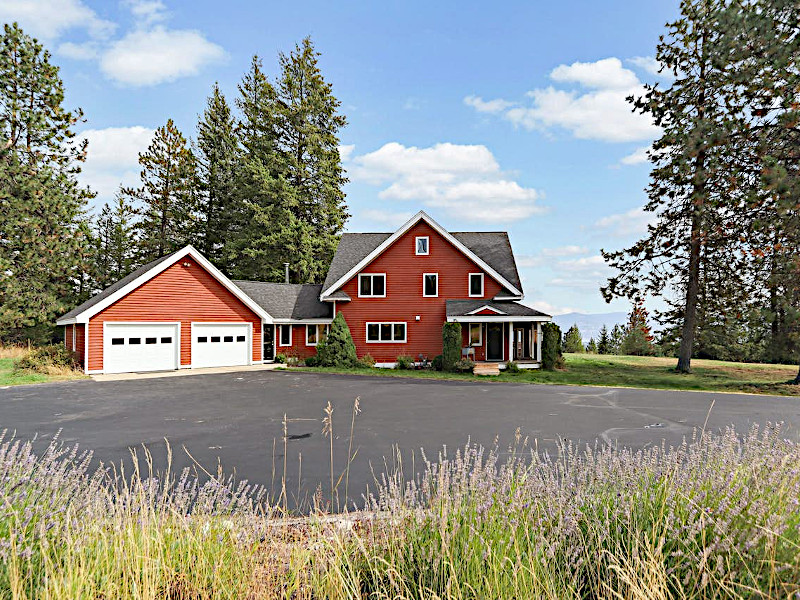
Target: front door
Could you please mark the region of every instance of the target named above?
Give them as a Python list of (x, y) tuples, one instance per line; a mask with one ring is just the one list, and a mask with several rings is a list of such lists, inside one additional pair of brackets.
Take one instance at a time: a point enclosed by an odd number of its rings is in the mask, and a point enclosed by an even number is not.
[(274, 360), (274, 356), (275, 344), (274, 340), (275, 334), (275, 326), (271, 324), (265, 324), (263, 327), (263, 359), (266, 361), (270, 361)]
[(486, 358), (490, 361), (503, 361), (503, 328), (504, 330), (503, 324), (497, 323), (489, 323), (487, 326), (487, 343)]

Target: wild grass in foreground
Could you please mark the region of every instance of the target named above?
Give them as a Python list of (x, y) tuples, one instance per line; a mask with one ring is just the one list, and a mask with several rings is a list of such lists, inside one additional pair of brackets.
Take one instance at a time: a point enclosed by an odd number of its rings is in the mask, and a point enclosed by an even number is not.
[(364, 501), (372, 519), (353, 521), (344, 516), (333, 521), (320, 515), (292, 521), (269, 507), (261, 490), (217, 476), (202, 482), (185, 473), (157, 478), (134, 471), (124, 478), (104, 470), (89, 473), (89, 456), (52, 444), (42, 455), (34, 455), (31, 444), (5, 439), (0, 446), (0, 489), (3, 499), (0, 520), (0, 596), (18, 598), (496, 598), (784, 598), (800, 592), (800, 446), (783, 438), (779, 427), (753, 428), (744, 438), (729, 430), (717, 435), (703, 434), (675, 448), (655, 447), (640, 451), (565, 446), (556, 458), (532, 452), (521, 439), (514, 448), (488, 450), (470, 445), (426, 463), (426, 471), (405, 481), (399, 456), (394, 471), (383, 476), (380, 492)]

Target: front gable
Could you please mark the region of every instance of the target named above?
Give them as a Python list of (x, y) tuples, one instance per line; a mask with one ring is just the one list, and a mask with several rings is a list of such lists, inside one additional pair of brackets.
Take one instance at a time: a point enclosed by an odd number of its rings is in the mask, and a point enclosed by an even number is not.
[[(395, 269), (402, 271), (416, 268), (411, 265), (426, 264), (429, 272), (448, 272), (455, 265), (450, 264), (454, 255), (461, 256), (457, 266), (469, 268), (474, 273), (479, 272), (484, 274), (486, 282), (491, 281), (495, 284), (487, 287), (497, 288), (495, 294), (502, 292), (521, 297), (523, 292), (422, 211), (411, 219), (393, 234), (389, 236), (364, 258), (359, 261), (342, 276), (322, 290), (320, 300), (333, 300), (336, 293), (343, 289), (352, 299), (352, 280), (357, 280), (359, 274), (381, 272), (381, 265), (387, 262)], [(453, 297), (469, 297), (469, 290), (460, 290)], [(382, 260), (386, 253), (390, 255), (395, 261)], [(387, 271), (387, 294), (389, 285), (388, 281), (391, 273)]]

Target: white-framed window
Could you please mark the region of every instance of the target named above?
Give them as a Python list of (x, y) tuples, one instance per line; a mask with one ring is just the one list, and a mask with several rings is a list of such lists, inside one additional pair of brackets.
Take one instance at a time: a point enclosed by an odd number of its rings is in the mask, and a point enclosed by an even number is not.
[(468, 291), (470, 297), (484, 297), (484, 273), (470, 273), (468, 281)]
[(292, 325), (282, 324), (277, 326), (279, 331), (278, 338), (279, 346), (292, 346)]
[(470, 323), (469, 326), (470, 346), (482, 346), (482, 333), (483, 327), (481, 323)]
[(429, 236), (417, 236), (415, 239), (415, 255), (429, 255)]
[(438, 273), (424, 273), (422, 279), (422, 291), (424, 297), (438, 297)]
[(407, 330), (406, 322), (366, 322), (366, 339), (367, 343), (405, 343), (407, 340), (406, 330)]
[(359, 280), (358, 297), (377, 297), (381, 298), (386, 297), (386, 273), (361, 273), (359, 276)]
[(306, 324), (306, 346), (315, 346), (326, 338), (330, 329), (330, 325), (324, 324)]

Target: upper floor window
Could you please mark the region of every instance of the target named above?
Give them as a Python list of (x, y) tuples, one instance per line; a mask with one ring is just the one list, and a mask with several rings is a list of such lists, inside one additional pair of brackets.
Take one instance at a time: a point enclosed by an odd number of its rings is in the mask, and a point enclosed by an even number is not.
[(416, 255), (429, 255), (429, 236), (422, 236), (420, 237), (416, 237), (415, 247), (416, 249), (415, 251)]
[(484, 273), (469, 273), (469, 297), (484, 297)]
[(386, 297), (386, 274), (370, 273), (365, 274), (359, 274), (359, 297)]
[(438, 273), (423, 273), (423, 297), (438, 297)]

